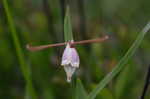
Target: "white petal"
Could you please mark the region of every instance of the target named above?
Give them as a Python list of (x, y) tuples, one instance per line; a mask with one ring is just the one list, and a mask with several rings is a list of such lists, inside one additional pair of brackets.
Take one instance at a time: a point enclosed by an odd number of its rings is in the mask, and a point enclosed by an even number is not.
[(78, 54), (75, 48), (71, 48), (69, 44), (70, 43), (68, 43), (65, 49), (62, 57), (62, 61), (61, 65), (64, 65), (62, 66), (70, 64), (74, 67), (78, 67), (77, 68), (79, 67), (79, 63), (80, 63)]
[(67, 82), (71, 82), (71, 78), (76, 69), (76, 68), (69, 65), (65, 66), (64, 65), (64, 69), (66, 73), (67, 77)]
[(61, 65), (69, 65), (67, 64), (71, 63), (71, 49), (69, 44), (68, 43), (63, 53)]
[(71, 64), (73, 67), (77, 67), (78, 69), (80, 61), (79, 60), (79, 56), (75, 48), (71, 48)]

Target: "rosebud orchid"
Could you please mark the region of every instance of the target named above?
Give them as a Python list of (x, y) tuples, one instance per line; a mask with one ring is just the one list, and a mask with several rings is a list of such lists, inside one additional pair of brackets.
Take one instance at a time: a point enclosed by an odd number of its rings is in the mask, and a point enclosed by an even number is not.
[(79, 68), (79, 64), (80, 62), (78, 54), (76, 50), (73, 46), (80, 44), (92, 43), (101, 42), (102, 42), (108, 39), (109, 38), (107, 35), (105, 36), (104, 37), (90, 40), (86, 40), (73, 42), (73, 39), (71, 42), (67, 42), (52, 44), (44, 45), (36, 46), (32, 46), (28, 44), (27, 46), (26, 46), (29, 51), (38, 51), (48, 48), (62, 46), (66, 45), (66, 47), (62, 56), (62, 60), (61, 65), (63, 66), (67, 76), (67, 81), (70, 82), (71, 82), (71, 78), (76, 69)]
[(61, 65), (64, 66), (64, 69), (66, 73), (67, 77), (67, 81), (70, 82), (71, 82), (71, 78), (77, 67), (78, 69), (79, 65), (79, 61), (80, 62), (78, 54), (75, 48), (73, 47), (71, 47), (70, 43), (67, 43), (67, 45), (65, 49), (63, 54), (62, 59)]

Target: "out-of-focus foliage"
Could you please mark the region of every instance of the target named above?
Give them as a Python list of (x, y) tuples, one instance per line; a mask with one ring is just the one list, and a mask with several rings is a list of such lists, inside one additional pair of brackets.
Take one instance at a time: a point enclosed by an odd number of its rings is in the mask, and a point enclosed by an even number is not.
[(115, 77), (119, 72), (120, 74), (120, 72), (125, 66), (132, 57), (136, 51), (139, 47), (142, 41), (147, 33), (150, 29), (150, 22), (148, 22), (148, 23), (139, 34), (136, 39), (132, 45), (128, 50), (124, 56), (122, 57), (118, 63), (111, 72), (107, 75), (106, 76), (102, 81), (100, 81), (96, 88), (89, 94), (89, 99), (95, 99), (95, 98), (100, 91)]
[[(72, 25), (74, 38), (76, 41), (80, 40), (96, 38), (106, 34), (110, 35), (110, 40), (106, 42), (100, 44), (80, 45), (76, 46), (77, 49), (80, 56), (81, 63), (79, 68), (76, 74), (77, 77), (81, 79), (83, 85), (88, 93), (92, 91), (96, 87), (98, 83), (105, 75), (111, 71), (121, 58), (126, 52), (136, 38), (139, 32), (150, 19), (150, 10), (149, 3), (150, 5), (150, 0), (70, 0), (70, 8)], [(18, 42), (21, 46), (23, 53), (25, 57), (24, 62), (29, 66), (32, 79), (33, 86), (37, 94), (38, 98), (47, 99), (68, 99), (73, 98), (72, 96), (76, 94), (75, 90), (71, 85), (66, 82), (66, 76), (63, 70), (60, 65), (61, 61), (61, 56), (63, 51), (63, 47), (52, 48), (37, 52), (30, 52), (26, 50), (25, 46), (29, 43), (33, 45), (47, 44), (52, 43), (64, 42), (63, 29), (63, 7), (62, 7), (64, 0), (8, 0), (9, 7), (11, 12), (19, 40)], [(1, 0), (0, 3), (0, 72), (0, 99), (20, 99), (28, 96), (25, 89), (26, 82), (20, 69), (20, 65), (17, 56), (16, 51), (11, 34), (8, 24), (6, 14), (4, 10), (4, 6)], [(140, 47), (134, 56), (118, 76), (113, 79), (111, 83), (100, 92), (96, 99), (138, 99), (142, 92), (146, 72), (148, 67), (150, 56), (150, 48), (149, 44), (150, 40), (150, 34), (148, 33), (146, 37), (142, 43)], [(150, 98), (150, 94), (146, 94), (146, 99)]]

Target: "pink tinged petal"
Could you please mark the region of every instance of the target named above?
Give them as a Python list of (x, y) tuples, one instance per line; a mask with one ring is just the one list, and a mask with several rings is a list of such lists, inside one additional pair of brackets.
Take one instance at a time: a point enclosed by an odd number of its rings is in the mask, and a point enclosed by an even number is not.
[(78, 69), (79, 65), (79, 57), (77, 52), (75, 48), (71, 48), (69, 44), (70, 43), (68, 43), (65, 49), (63, 54), (62, 59), (61, 65), (64, 66), (64, 69), (66, 73), (67, 77), (67, 81), (70, 82), (71, 82), (71, 78), (77, 67)]
[(68, 43), (63, 53), (62, 60), (61, 66), (62, 65), (66, 65), (70, 63), (71, 62), (71, 58), (69, 57), (71, 57), (71, 53), (70, 46)]
[(80, 61), (79, 60), (79, 56), (75, 48), (71, 48), (71, 65), (74, 67), (78, 68), (79, 66)]
[(67, 75), (67, 82), (69, 82), (70, 84), (72, 76), (74, 73), (76, 69), (76, 68), (69, 65), (65, 65), (67, 66), (64, 66), (64, 69)]
[(80, 63), (78, 54), (75, 48), (70, 48), (70, 46), (68, 43), (65, 49), (62, 57), (62, 61), (61, 65), (64, 65), (62, 66), (70, 64), (74, 67), (78, 67), (77, 68), (79, 67), (79, 63)]

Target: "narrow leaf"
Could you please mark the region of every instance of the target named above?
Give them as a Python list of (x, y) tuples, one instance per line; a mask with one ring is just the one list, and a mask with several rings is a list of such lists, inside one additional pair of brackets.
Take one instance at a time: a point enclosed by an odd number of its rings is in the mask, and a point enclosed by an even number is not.
[(24, 55), (22, 50), (21, 47), (20, 42), (19, 44), (19, 39), (17, 35), (16, 29), (14, 24), (13, 19), (10, 12), (10, 8), (9, 8), (7, 0), (3, 0), (3, 4), (7, 19), (9, 28), (10, 30), (14, 45), (16, 49), (16, 53), (18, 60), (20, 64), (20, 68), (25, 80), (26, 80), (26, 89), (29, 93), (31, 98), (33, 99), (37, 99), (37, 97), (35, 93), (35, 91), (32, 85), (32, 80), (30, 74), (30, 70), (27, 65), (25, 61)]
[(67, 42), (71, 40), (73, 40), (72, 28), (70, 15), (70, 11), (69, 6), (67, 6), (66, 11), (66, 13), (64, 21), (64, 36), (65, 42)]
[(109, 73), (97, 86), (93, 91), (89, 94), (88, 99), (95, 99), (97, 94), (112, 80), (125, 66), (125, 64), (129, 61), (137, 49), (140, 45), (142, 41), (144, 38), (145, 34), (149, 31), (150, 27), (150, 22), (149, 22), (140, 33), (135, 41), (124, 56), (115, 67), (112, 71), (112, 72)]

